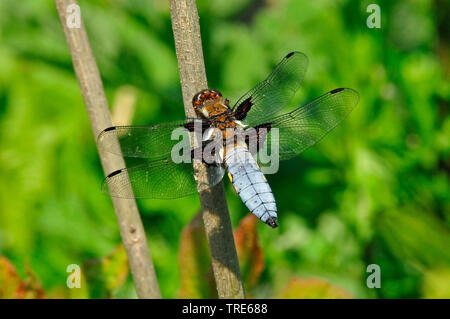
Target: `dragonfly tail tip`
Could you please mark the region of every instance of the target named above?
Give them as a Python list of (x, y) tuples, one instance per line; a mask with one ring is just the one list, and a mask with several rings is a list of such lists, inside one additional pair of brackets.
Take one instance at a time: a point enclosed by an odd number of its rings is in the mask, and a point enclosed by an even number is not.
[(278, 227), (277, 218), (275, 217), (269, 217), (266, 222), (267, 224), (273, 228), (274, 228)]

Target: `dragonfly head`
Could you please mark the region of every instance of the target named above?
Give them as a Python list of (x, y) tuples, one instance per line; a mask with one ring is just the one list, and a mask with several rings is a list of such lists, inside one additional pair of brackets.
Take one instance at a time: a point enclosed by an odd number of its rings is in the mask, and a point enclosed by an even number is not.
[(206, 107), (219, 103), (223, 102), (223, 99), (222, 95), (219, 91), (211, 89), (206, 89), (201, 91), (194, 95), (192, 103), (197, 115), (208, 117), (207, 112), (205, 112), (206, 108)]

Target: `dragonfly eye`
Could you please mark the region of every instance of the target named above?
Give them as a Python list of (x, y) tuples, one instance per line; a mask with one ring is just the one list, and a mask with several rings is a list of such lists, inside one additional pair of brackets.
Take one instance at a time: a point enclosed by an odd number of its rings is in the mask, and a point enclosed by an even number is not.
[(209, 93), (210, 97), (215, 98), (213, 99), (218, 98), (222, 97), (222, 95), (219, 91), (215, 90), (209, 90)]

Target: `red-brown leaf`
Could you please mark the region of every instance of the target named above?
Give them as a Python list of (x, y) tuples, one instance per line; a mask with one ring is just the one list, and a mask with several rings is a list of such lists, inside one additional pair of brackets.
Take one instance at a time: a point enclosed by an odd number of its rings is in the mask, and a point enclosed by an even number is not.
[(0, 299), (41, 299), (45, 298), (45, 292), (42, 288), (36, 276), (27, 264), (25, 268), (27, 276), (23, 281), (18, 274), (13, 264), (5, 257), (0, 256)]
[(234, 237), (241, 270), (241, 275), (246, 289), (252, 288), (257, 282), (264, 268), (264, 256), (258, 240), (257, 229), (257, 225), (258, 221), (257, 217), (252, 214), (249, 214), (241, 220), (240, 224), (234, 232)]
[(179, 293), (179, 298), (190, 298), (194, 299), (203, 298), (217, 298), (217, 292), (212, 272), (210, 255), (206, 236), (203, 224), (201, 213), (198, 213), (184, 229), (181, 235), (179, 253), (180, 274), (181, 280), (181, 287)]

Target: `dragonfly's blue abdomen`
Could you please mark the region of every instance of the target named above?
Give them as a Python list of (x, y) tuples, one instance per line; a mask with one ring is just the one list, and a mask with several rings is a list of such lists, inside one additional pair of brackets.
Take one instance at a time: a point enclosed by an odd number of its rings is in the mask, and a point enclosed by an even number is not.
[(231, 182), (242, 200), (251, 212), (264, 222), (273, 227), (277, 227), (277, 210), (275, 200), (270, 187), (265, 177), (259, 168), (256, 162), (248, 150), (244, 147), (237, 146), (228, 150), (225, 157), (225, 161)]

